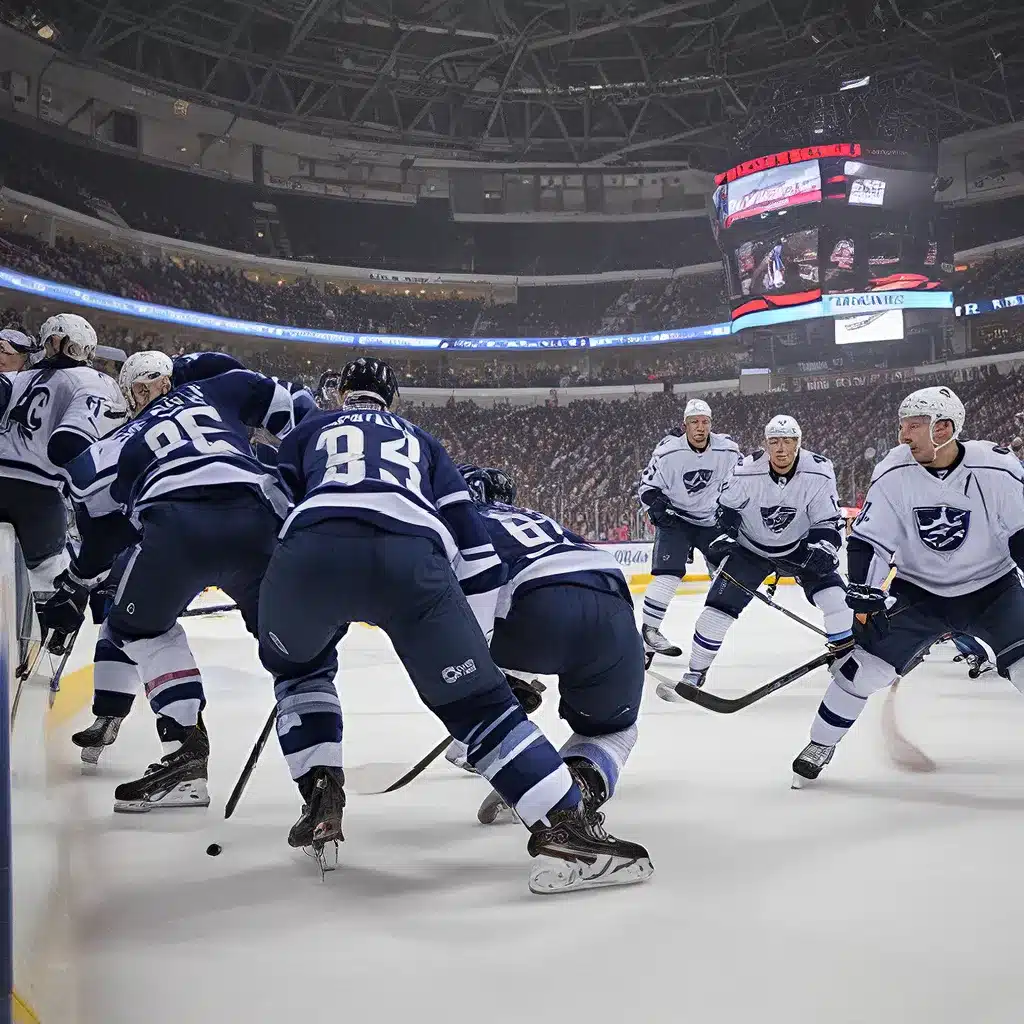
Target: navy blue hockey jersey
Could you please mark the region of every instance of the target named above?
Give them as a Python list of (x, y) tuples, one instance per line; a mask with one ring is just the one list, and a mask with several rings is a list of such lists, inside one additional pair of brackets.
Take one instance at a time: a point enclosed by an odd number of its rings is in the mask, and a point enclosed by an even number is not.
[(240, 484), (254, 488), (281, 516), (287, 511), (287, 501), (276, 474), (256, 460), (248, 438), (249, 428), (260, 427), (281, 438), (294, 427), (292, 399), (287, 391), (268, 377), (246, 370), (233, 370), (177, 388), (151, 404), (124, 428), (125, 438), (117, 461), (117, 473), (109, 495), (135, 518), (144, 506), (177, 493), (213, 486)]
[(554, 583), (569, 583), (618, 592), (628, 601), (632, 600), (625, 577), (612, 555), (590, 544), (549, 517), (537, 511), (499, 503), (478, 506), (496, 552), (508, 569), (508, 579), (499, 594), (496, 617), (506, 617), (517, 592), (525, 592), (534, 587)]
[(350, 409), (311, 414), (284, 440), (278, 453), (278, 467), (285, 485), (290, 489), (295, 505), (282, 530), (281, 537), (297, 526), (339, 517), (363, 520), (390, 532), (423, 536), (433, 541), (449, 561), (486, 636), (491, 634), (498, 589), (504, 581), (504, 570), (459, 471), (441, 444), (427, 432), (392, 413), (370, 409)]

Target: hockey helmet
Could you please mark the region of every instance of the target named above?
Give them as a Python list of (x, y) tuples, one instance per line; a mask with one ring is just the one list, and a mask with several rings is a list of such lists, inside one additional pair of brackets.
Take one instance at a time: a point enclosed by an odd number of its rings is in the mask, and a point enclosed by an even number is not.
[(712, 412), (708, 403), (702, 400), (696, 399), (691, 399), (686, 404), (683, 418), (684, 422), (691, 417), (703, 416), (712, 419)]
[(321, 374), (315, 394), (315, 399), (317, 407), (322, 410), (332, 410), (340, 408), (341, 403), (339, 382), (343, 371), (327, 370)]
[(30, 356), (42, 349), (42, 342), (18, 330), (11, 328), (0, 330), (0, 342), (4, 342), (14, 353)]
[(514, 504), (517, 493), (517, 487), (510, 475), (503, 470), (495, 468), (483, 468), (468, 464), (461, 464), (458, 468), (466, 483), (468, 491), (476, 504), (489, 504), (493, 503)]
[(764, 436), (766, 440), (775, 437), (783, 437), (796, 438), (798, 446), (802, 439), (802, 431), (796, 419), (787, 415), (775, 415), (765, 427)]
[(165, 353), (158, 351), (142, 351), (129, 356), (121, 368), (118, 378), (118, 384), (127, 402), (130, 412), (134, 415), (141, 410), (133, 390), (136, 383), (149, 384), (164, 377), (170, 382), (174, 368), (171, 358)]
[(957, 395), (947, 386), (934, 386), (917, 390), (906, 397), (900, 404), (898, 414), (899, 420), (915, 417), (928, 417), (930, 421), (930, 434), (938, 420), (950, 420), (953, 425), (953, 434), (950, 440), (955, 440), (963, 429), (966, 414), (964, 405)]
[(389, 364), (382, 360), (370, 357), (360, 357), (348, 363), (343, 369), (338, 380), (338, 387), (341, 394), (356, 400), (370, 398), (381, 402), (389, 409), (399, 393), (397, 376)]
[(39, 333), (40, 342), (44, 347), (53, 341), (53, 354), (60, 354), (71, 360), (85, 364), (90, 363), (94, 355), (98, 342), (95, 330), (87, 320), (77, 314), (69, 313), (61, 313), (47, 319), (43, 324)]

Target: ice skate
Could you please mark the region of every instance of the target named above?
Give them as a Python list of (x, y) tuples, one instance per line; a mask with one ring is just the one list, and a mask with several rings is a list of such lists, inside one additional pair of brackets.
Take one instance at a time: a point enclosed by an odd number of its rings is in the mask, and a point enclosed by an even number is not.
[(699, 689), (703, 687), (707, 676), (707, 669), (700, 671), (686, 671), (679, 683), (672, 685), (668, 683), (660, 683), (656, 691), (657, 695), (665, 701), (682, 703), (686, 700), (681, 694), (684, 687), (695, 688)]
[(967, 655), (965, 659), (969, 667), (968, 675), (971, 679), (975, 679), (985, 672), (993, 671), (995, 667), (988, 658), (981, 658), (975, 655)]
[(534, 894), (545, 895), (606, 886), (634, 884), (645, 881), (653, 875), (653, 867), (647, 850), (642, 845), (618, 839), (608, 834), (603, 827), (604, 814), (587, 810), (584, 802), (576, 808), (550, 812), (547, 824), (539, 823), (532, 827), (528, 847), (530, 855), (539, 859), (531, 871), (529, 887)]
[(682, 649), (672, 643), (656, 628), (645, 624), (642, 628), (642, 637), (647, 653), (652, 652), (667, 657), (680, 657), (683, 653)]
[(498, 824), (505, 824), (520, 821), (519, 817), (496, 790), (492, 790), (479, 807), (477, 813), (477, 818), (480, 823), (485, 825)]
[(91, 726), (73, 734), (71, 738), (73, 743), (81, 749), (81, 759), (84, 765), (95, 766), (104, 748), (114, 743), (117, 737), (123, 719), (115, 716), (101, 716), (96, 718)]
[(210, 803), (208, 791), (208, 774), (209, 742), (201, 717), (198, 723), (187, 731), (179, 749), (162, 757), (160, 761), (149, 766), (142, 778), (118, 786), (115, 790), (114, 812), (129, 813), (147, 812), (155, 808), (205, 807)]
[(337, 866), (338, 852), (337, 844), (344, 839), (342, 828), (343, 813), (346, 802), (344, 788), (345, 779), (343, 770), (338, 767), (316, 766), (296, 781), (304, 801), (301, 816), (289, 831), (288, 842), (291, 847), (308, 849), (317, 861), (322, 873), (332, 870)]
[(827, 745), (810, 742), (793, 762), (792, 769), (794, 773), (791, 788), (796, 789), (803, 788), (807, 782), (816, 780), (822, 770), (831, 760), (836, 746)]

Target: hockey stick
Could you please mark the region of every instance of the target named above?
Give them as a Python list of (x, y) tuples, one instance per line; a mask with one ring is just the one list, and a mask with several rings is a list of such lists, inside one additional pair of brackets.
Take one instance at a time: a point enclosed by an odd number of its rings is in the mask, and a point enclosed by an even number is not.
[[(787, 617), (823, 637), (827, 638), (828, 634), (823, 630), (780, 605), (758, 590), (749, 588), (722, 569), (719, 574), (726, 580), (748, 594), (756, 598)], [(778, 577), (776, 573), (776, 582)]]
[(770, 694), (794, 682), (818, 668), (830, 664), (834, 657), (831, 653), (825, 652), (808, 662), (793, 669), (781, 676), (738, 698), (727, 699), (683, 683), (675, 683), (656, 672), (649, 673), (660, 681), (657, 690), (658, 696), (667, 701), (676, 702), (680, 699), (696, 704), (708, 710), (723, 714), (729, 714), (743, 709), (759, 701)]
[(883, 704), (881, 726), (884, 747), (887, 755), (895, 765), (909, 771), (924, 773), (934, 771), (937, 767), (934, 761), (922, 750), (906, 738), (899, 727), (896, 716), (896, 693), (901, 680), (897, 679), (890, 687)]
[(451, 737), (446, 737), (418, 762), (396, 780), (393, 775), (402, 767), (391, 763), (372, 763), (356, 767), (347, 775), (346, 780), (354, 792), (363, 795), (376, 795), (393, 792), (406, 786), (422, 773), (451, 743)]
[(183, 611), (179, 617), (193, 617), (230, 612), (238, 610), (238, 605), (233, 603), (208, 606)]
[(224, 815), (225, 819), (230, 818), (235, 810), (268, 739), (271, 730), (276, 720), (277, 708), (275, 703), (258, 738), (226, 803)]

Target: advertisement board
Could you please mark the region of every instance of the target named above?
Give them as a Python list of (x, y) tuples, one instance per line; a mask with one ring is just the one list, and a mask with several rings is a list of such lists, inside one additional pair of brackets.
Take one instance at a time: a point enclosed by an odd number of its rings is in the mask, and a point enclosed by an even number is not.
[(904, 336), (903, 309), (884, 309), (873, 312), (869, 312), (847, 317), (837, 317), (834, 321), (835, 344), (842, 345), (903, 340)]

